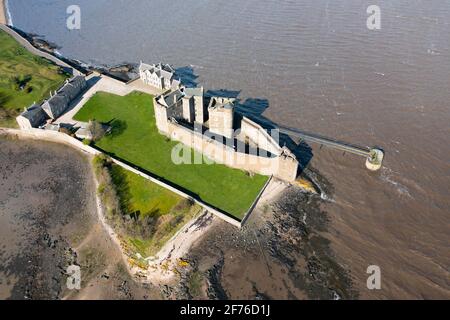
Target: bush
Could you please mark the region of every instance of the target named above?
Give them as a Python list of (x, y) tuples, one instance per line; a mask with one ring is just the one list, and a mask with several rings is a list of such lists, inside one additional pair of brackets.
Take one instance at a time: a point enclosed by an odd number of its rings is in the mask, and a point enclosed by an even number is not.
[(10, 109), (7, 109), (0, 105), (0, 120), (8, 120), (16, 117), (19, 113), (18, 111)]
[(137, 214), (133, 220), (130, 215), (122, 210), (120, 198), (116, 189), (111, 173), (112, 160), (108, 156), (101, 154), (94, 157), (93, 162), (94, 171), (95, 171), (99, 185), (97, 189), (98, 194), (106, 210), (106, 218), (113, 224), (115, 228), (129, 236), (139, 236), (148, 235), (151, 230), (153, 230), (154, 224), (152, 217), (145, 217), (141, 218)]
[(189, 210), (195, 203), (192, 199), (184, 199), (178, 203), (174, 208), (175, 211), (178, 212), (185, 212)]
[(32, 79), (32, 76), (30, 75), (18, 75), (20, 76), (16, 76), (12, 77), (10, 81), (12, 85), (12, 88), (17, 91), (23, 90)]
[(109, 157), (104, 154), (98, 154), (100, 155), (96, 155), (93, 160), (94, 168), (97, 169), (101, 169), (104, 167), (109, 167), (112, 162), (112, 161)]
[[(33, 59), (33, 61), (37, 64), (42, 66), (47, 65), (48, 65), (48, 61), (43, 58), (42, 58), (38, 56), (34, 56)], [(58, 71), (59, 73), (59, 70)]]
[(245, 174), (250, 177), (251, 177), (251, 178), (255, 176), (255, 173), (251, 171), (245, 171)]
[(20, 47), (16, 48), (13, 52), (14, 52), (14, 55), (19, 56), (24, 55), (26, 53), (26, 49), (22, 47)]
[(96, 142), (100, 140), (105, 134), (106, 133), (104, 128), (102, 124), (99, 122), (95, 120), (90, 120), (88, 124), (88, 128), (87, 128), (91, 135), (93, 143), (94, 142)]

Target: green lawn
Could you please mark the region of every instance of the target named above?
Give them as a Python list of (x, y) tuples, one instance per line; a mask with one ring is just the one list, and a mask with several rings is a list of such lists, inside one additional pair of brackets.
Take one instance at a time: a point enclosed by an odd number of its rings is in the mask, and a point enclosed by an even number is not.
[(111, 170), (112, 179), (116, 187), (118, 194), (121, 199), (121, 206), (125, 213), (138, 212), (144, 215), (150, 215), (160, 213), (164, 214), (167, 213), (183, 198), (172, 192), (148, 180), (118, 166), (114, 165)]
[(189, 221), (201, 212), (201, 207), (194, 203), (190, 203), (185, 199), (170, 191), (154, 183), (116, 165), (112, 165), (110, 172), (113, 182), (121, 203), (122, 211), (126, 214), (139, 213), (139, 219), (141, 220), (146, 217), (152, 217), (147, 222), (152, 221), (152, 231), (145, 234), (147, 234), (144, 238), (140, 236), (127, 236), (128, 243), (138, 252), (144, 257), (155, 255), (169, 239)]
[(171, 141), (158, 133), (154, 116), (152, 96), (142, 93), (134, 92), (124, 97), (101, 92), (93, 96), (75, 116), (76, 120), (86, 122), (93, 119), (103, 122), (111, 122), (113, 126), (113, 132), (96, 143), (97, 147), (116, 156), (136, 165), (194, 193), (199, 199), (232, 215), (240, 220), (249, 208), (269, 177), (258, 175), (251, 177), (243, 171), (216, 164), (187, 164), (175, 165), (171, 159), (171, 149), (179, 143)]
[[(14, 40), (11, 36), (0, 30), (0, 126), (7, 127), (17, 127), (15, 118), (24, 108), (29, 106), (34, 102), (38, 103), (48, 96), (50, 91), (59, 88), (68, 76), (62, 72), (58, 66), (43, 58), (35, 56), (30, 53)], [(20, 89), (21, 85), (24, 88)]]

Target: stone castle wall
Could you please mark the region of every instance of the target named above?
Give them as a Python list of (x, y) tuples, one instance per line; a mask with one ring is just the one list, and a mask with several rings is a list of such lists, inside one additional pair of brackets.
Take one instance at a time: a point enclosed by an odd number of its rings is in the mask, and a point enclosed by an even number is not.
[(246, 136), (252, 141), (256, 144), (262, 149), (266, 150), (276, 155), (281, 155), (282, 149), (272, 136), (268, 134), (266, 130), (265, 130), (258, 124), (248, 118), (244, 116), (241, 122), (241, 133)]
[[(80, 141), (66, 134), (54, 131), (38, 129), (33, 128), (28, 130), (20, 130), (16, 129), (0, 128), (0, 135), (13, 135), (20, 139), (30, 139), (47, 141), (65, 144), (78, 149), (92, 156), (101, 154), (102, 152), (90, 146), (84, 144)], [(112, 161), (123, 168), (136, 174), (187, 199), (190, 199), (221, 219), (241, 229), (242, 225), (241, 222), (232, 217), (227, 215), (203, 202), (168, 184), (162, 181), (126, 164), (121, 161), (111, 157)], [(252, 210), (261, 194), (256, 198), (252, 207), (248, 210), (247, 214)]]
[[(161, 132), (168, 135), (173, 140), (178, 141), (188, 146), (214, 161), (231, 167), (264, 175), (272, 175), (286, 181), (294, 181), (297, 174), (298, 161), (284, 155), (274, 155), (271, 157), (264, 157), (256, 155), (237, 152), (233, 149), (217, 141), (208, 138), (176, 123), (167, 122), (168, 132)], [(190, 160), (195, 164), (195, 159)]]
[(209, 109), (209, 129), (212, 133), (216, 133), (223, 136), (227, 138), (232, 138), (233, 134), (233, 120), (234, 116), (233, 114), (233, 110), (222, 108), (217, 109)]

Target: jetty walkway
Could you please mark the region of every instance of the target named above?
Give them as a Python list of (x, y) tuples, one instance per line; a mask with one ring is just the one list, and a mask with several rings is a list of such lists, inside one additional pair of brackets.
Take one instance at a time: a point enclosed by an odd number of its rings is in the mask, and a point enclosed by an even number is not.
[(384, 155), (384, 151), (378, 148), (366, 148), (335, 140), (328, 138), (315, 134), (305, 132), (294, 128), (284, 127), (279, 126), (280, 133), (299, 138), (304, 140), (322, 145), (361, 156), (366, 157), (366, 167), (370, 170), (375, 171), (381, 168)]

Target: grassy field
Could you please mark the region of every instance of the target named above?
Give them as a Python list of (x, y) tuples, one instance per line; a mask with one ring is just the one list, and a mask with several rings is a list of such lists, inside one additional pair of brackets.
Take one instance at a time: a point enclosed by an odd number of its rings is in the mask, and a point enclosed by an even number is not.
[(7, 127), (17, 127), (15, 117), (26, 107), (30, 106), (34, 102), (40, 102), (49, 95), (50, 90), (56, 90), (64, 82), (68, 75), (62, 73), (59, 67), (47, 60), (33, 55), (17, 43), (11, 36), (0, 30), (0, 126)]
[(110, 170), (111, 177), (116, 189), (119, 198), (123, 213), (130, 215), (137, 215), (140, 220), (145, 220), (140, 224), (134, 224), (134, 227), (145, 224), (145, 226), (148, 230), (145, 236), (128, 236), (128, 242), (138, 252), (144, 257), (155, 255), (172, 236), (190, 220), (200, 213), (201, 209), (199, 205), (194, 204), (166, 189), (116, 165), (113, 165)]
[(135, 92), (123, 97), (101, 92), (94, 95), (82, 109), (74, 116), (77, 121), (86, 121), (94, 119), (103, 122), (112, 122), (113, 132), (96, 143), (97, 147), (113, 155), (136, 165), (165, 179), (195, 194), (199, 199), (232, 215), (240, 220), (249, 208), (268, 178), (260, 175), (255, 175), (251, 177), (243, 171), (216, 164), (187, 164), (175, 165), (171, 159), (171, 149), (179, 143), (171, 141), (158, 133), (155, 122), (152, 99), (150, 95)]

